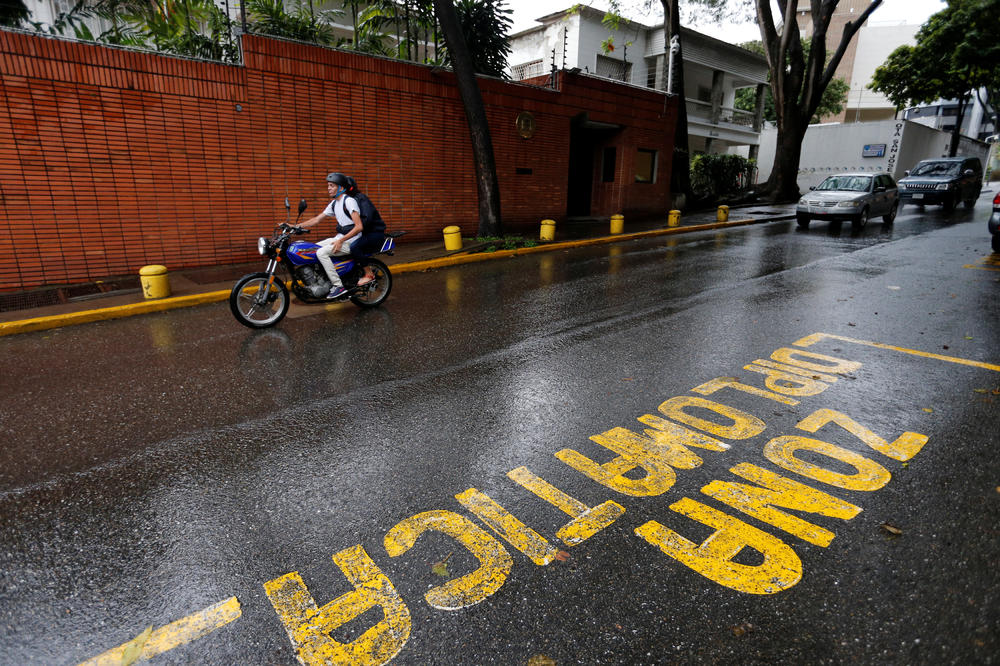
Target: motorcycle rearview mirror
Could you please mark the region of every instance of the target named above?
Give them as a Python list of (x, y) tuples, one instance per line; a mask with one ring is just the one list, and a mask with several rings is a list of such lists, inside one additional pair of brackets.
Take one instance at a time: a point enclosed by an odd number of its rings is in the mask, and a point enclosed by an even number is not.
[(286, 223), (291, 221), (290, 220), (290, 205), (287, 195), (284, 200), (284, 206), (286, 209)]
[(298, 207), (298, 215), (297, 220), (299, 219), (307, 207), (307, 203), (304, 198), (299, 201)]

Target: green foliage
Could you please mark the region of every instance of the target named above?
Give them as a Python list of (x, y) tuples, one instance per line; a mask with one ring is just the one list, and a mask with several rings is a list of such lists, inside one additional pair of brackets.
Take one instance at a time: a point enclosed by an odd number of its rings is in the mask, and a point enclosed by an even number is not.
[(231, 37), (233, 25), (227, 15), (210, 0), (161, 0), (162, 4), (146, 2), (142, 0), (102, 0), (94, 6), (92, 12), (112, 22), (112, 28), (98, 36), (98, 40), (122, 45), (153, 49), (161, 52), (191, 57), (234, 62), (239, 61), (239, 51)]
[[(213, 0), (96, 0), (78, 0), (72, 9), (61, 14), (52, 24), (28, 23), (30, 13), (21, 0), (0, 0), (0, 25), (31, 26), (37, 31), (128, 47), (143, 48), (179, 55), (232, 62), (240, 61), (239, 47), (233, 36), (235, 25)], [(244, 0), (249, 32), (313, 43), (341, 46), (372, 54), (436, 64), (447, 63), (447, 50), (438, 41), (439, 30), (430, 0), (348, 0), (344, 3), (354, 27), (353, 39), (338, 39), (332, 26), (345, 11), (337, 10), (313, 11), (305, 0)], [(505, 0), (456, 0), (456, 9), (477, 73), (502, 77), (510, 49), (508, 35), (512, 22)], [(103, 18), (111, 26), (99, 35), (92, 35), (82, 20), (91, 17)]]
[(332, 45), (337, 41), (331, 25), (332, 20), (343, 12), (330, 10), (321, 12), (312, 12), (308, 6), (300, 2), (289, 13), (283, 0), (246, 0), (245, 8), (247, 12), (250, 30), (256, 33), (314, 43), (328, 45)]
[(456, 9), (461, 27), (472, 58), (474, 68), (477, 73), (497, 77), (506, 77), (504, 71), (510, 51), (508, 36), (512, 22), (511, 16), (512, 10), (506, 7), (504, 0), (456, 0)]
[[(819, 105), (810, 122), (820, 122), (823, 117), (841, 113), (845, 107), (850, 86), (848, 82), (841, 78), (833, 78), (823, 93)], [(734, 104), (735, 108), (753, 112), (755, 109), (755, 90), (750, 87), (737, 90)], [(777, 116), (772, 91), (768, 86), (764, 92), (764, 106), (763, 115), (764, 119), (770, 122), (776, 122)], [(740, 44), (741, 47), (764, 56), (764, 49), (760, 40)], [(803, 40), (803, 48), (806, 59), (811, 45), (811, 40)]]
[(473, 246), (483, 252), (495, 252), (499, 250), (509, 250), (534, 247), (539, 244), (536, 240), (515, 235), (502, 237), (498, 236), (480, 236), (472, 239)]
[(756, 162), (738, 155), (724, 154), (701, 154), (694, 157), (691, 163), (690, 174), (693, 193), (701, 197), (721, 196), (743, 192), (752, 185)]
[(87, 6), (87, 0), (80, 0), (67, 11), (62, 12), (54, 19), (53, 23), (48, 25), (33, 21), (29, 24), (37, 31), (61, 36), (71, 32), (74, 37), (81, 40), (94, 41), (95, 37), (83, 20), (96, 15), (94, 9)]
[(22, 0), (0, 0), (0, 26), (15, 27), (20, 27), (23, 23), (27, 22), (30, 16), (30, 11)]

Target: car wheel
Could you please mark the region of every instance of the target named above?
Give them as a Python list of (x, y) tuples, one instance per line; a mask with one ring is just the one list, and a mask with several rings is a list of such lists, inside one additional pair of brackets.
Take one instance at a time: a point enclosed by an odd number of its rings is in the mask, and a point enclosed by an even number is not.
[(807, 229), (809, 225), (810, 221), (810, 217), (801, 213), (797, 213), (796, 218), (797, 226), (802, 229)]
[(992, 235), (992, 248), (994, 252), (1000, 253), (1000, 233)]
[(970, 209), (974, 208), (976, 201), (975, 199), (968, 199), (963, 202), (966, 208)]
[(889, 225), (893, 223), (901, 204), (894, 203), (888, 214), (883, 216), (883, 222), (885, 225)]
[(852, 220), (852, 230), (859, 230), (863, 228), (867, 225), (870, 215), (870, 210), (866, 205), (862, 210), (860, 214)]

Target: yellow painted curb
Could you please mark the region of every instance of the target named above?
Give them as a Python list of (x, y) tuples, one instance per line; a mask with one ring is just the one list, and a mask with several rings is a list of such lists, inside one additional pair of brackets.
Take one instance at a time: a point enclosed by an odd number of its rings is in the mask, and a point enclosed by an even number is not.
[[(71, 325), (107, 320), (223, 301), (229, 297), (230, 289), (183, 296), (171, 297), (112, 307), (0, 323), (0, 336), (39, 331)], [(637, 239), (747, 225), (757, 223), (756, 219), (747, 219), (681, 227), (665, 228), (572, 241), (566, 241), (510, 250), (501, 250), (489, 253), (459, 254), (427, 260), (390, 265), (390, 270), (394, 273), (414, 272), (541, 252), (619, 242)], [(766, 219), (768, 221), (783, 219), (788, 216)]]
[(85, 311), (6, 322), (0, 322), (0, 336), (45, 330), (65, 326), (113, 319), (221, 301), (228, 298), (230, 291), (226, 290), (184, 296), (174, 297)]

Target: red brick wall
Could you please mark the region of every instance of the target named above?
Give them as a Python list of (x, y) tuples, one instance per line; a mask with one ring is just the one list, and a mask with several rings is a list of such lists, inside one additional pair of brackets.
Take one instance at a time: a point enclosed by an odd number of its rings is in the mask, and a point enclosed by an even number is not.
[[(0, 292), (135, 273), (144, 264), (163, 263), (171, 269), (248, 261), (256, 258), (255, 239), (285, 217), (283, 198), (308, 200), (313, 215), (326, 204), (324, 174), (337, 169), (354, 175), (393, 229), (407, 229), (412, 240), (439, 240), (442, 227), (457, 223), (467, 235), (477, 231), (478, 205), (467, 125), (453, 77), (448, 71), (254, 36), (243, 36), (244, 66), (229, 66), (0, 31)], [(558, 90), (480, 79), (496, 153), (504, 223), (507, 230), (535, 233), (540, 219), (565, 217), (570, 119), (585, 111), (592, 119), (625, 126), (615, 139), (622, 148), (615, 184), (594, 183), (594, 215), (664, 213), (668, 206), (669, 160), (675, 105), (661, 94), (561, 72)], [(655, 186), (632, 184), (630, 155), (640, 146), (662, 150), (660, 178)], [(529, 140), (518, 136), (514, 121), (522, 110), (535, 114), (538, 132)]]

